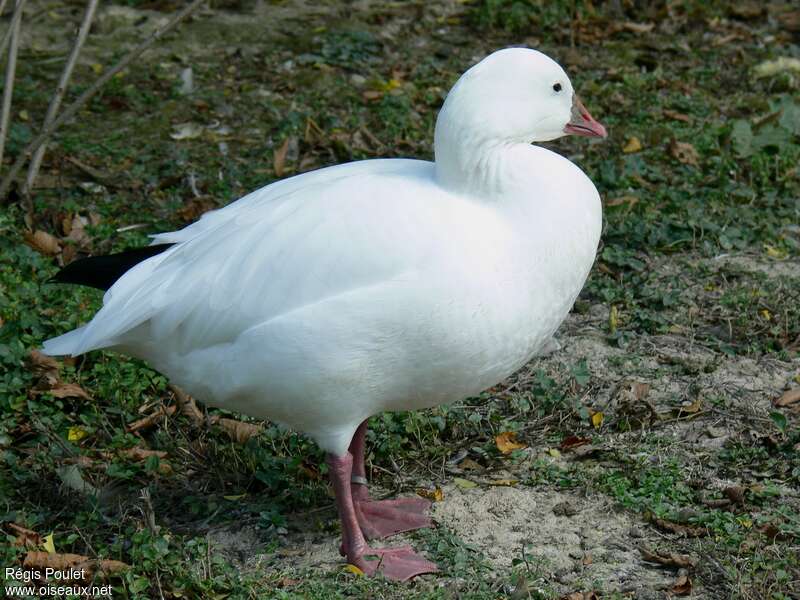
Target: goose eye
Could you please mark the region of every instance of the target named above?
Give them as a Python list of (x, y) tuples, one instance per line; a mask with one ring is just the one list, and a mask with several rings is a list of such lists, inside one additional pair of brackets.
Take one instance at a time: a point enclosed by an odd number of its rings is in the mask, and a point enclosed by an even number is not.
[(562, 89), (562, 87), (561, 83), (555, 83), (552, 87), (555, 92), (560, 92)]

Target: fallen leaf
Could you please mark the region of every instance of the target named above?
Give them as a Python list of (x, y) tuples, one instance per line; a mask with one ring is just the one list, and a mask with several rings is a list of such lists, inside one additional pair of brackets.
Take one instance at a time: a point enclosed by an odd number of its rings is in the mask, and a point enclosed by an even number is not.
[(121, 451), (120, 455), (135, 461), (142, 461), (154, 456), (162, 459), (167, 457), (167, 452), (147, 449), (137, 446)]
[(608, 207), (613, 207), (625, 205), (629, 208), (633, 207), (634, 205), (638, 203), (639, 199), (637, 196), (631, 195), (626, 195), (615, 198), (606, 200), (603, 204)]
[(45, 537), (42, 546), (45, 551), (49, 554), (55, 553), (54, 540), (54, 534), (52, 533)]
[(46, 355), (35, 349), (29, 352), (28, 358), (30, 367), (33, 372), (43, 377), (47, 382), (48, 386), (51, 386), (59, 381), (59, 375), (60, 365), (58, 361), (52, 357)]
[(496, 447), (502, 454), (507, 455), (515, 450), (524, 448), (528, 445), (516, 441), (516, 432), (507, 431), (501, 433), (495, 437)]
[(290, 141), (287, 137), (280, 146), (275, 150), (273, 158), (273, 167), (276, 177), (283, 177), (285, 170), (285, 163)]
[(587, 444), (591, 442), (591, 438), (582, 438), (575, 436), (566, 436), (562, 441), (560, 445), (561, 449), (565, 451), (568, 451)]
[(516, 485), (520, 482), (516, 479), (496, 479), (488, 481), (489, 486), (504, 486), (508, 487)]
[(35, 548), (40, 546), (43, 542), (42, 537), (36, 532), (15, 523), (8, 523), (7, 527), (16, 535), (14, 545), (29, 548)]
[(68, 553), (60, 554), (46, 552), (32, 551), (27, 553), (23, 562), (23, 567), (27, 569), (39, 569), (43, 570), (50, 569), (54, 571), (67, 571), (72, 568), (77, 570), (84, 569), (87, 579), (95, 573), (102, 572), (109, 575), (114, 575), (130, 568), (126, 563), (114, 560), (94, 560), (86, 556)]
[(729, 486), (723, 490), (723, 494), (734, 504), (743, 505), (745, 504), (745, 495), (746, 489), (740, 486)]
[(600, 600), (600, 596), (594, 591), (588, 592), (574, 592), (564, 596), (562, 596), (560, 600)]
[(40, 230), (33, 232), (26, 232), (24, 236), (25, 242), (36, 251), (47, 256), (54, 256), (61, 251), (61, 246), (58, 239), (55, 236)]
[(558, 449), (554, 448), (548, 448), (548, 453), (551, 457), (555, 458), (559, 458), (561, 457), (561, 453)]
[(600, 411), (594, 412), (596, 411), (591, 411), (591, 422), (593, 426), (597, 429), (601, 428), (604, 418), (604, 413)]
[(362, 93), (363, 98), (368, 101), (376, 101), (381, 99), (384, 95), (382, 91), (374, 90), (367, 90)]
[(71, 442), (79, 441), (87, 436), (88, 432), (80, 427), (76, 426), (69, 427), (67, 439)]
[(153, 426), (157, 422), (163, 417), (172, 415), (176, 410), (175, 405), (167, 407), (161, 405), (155, 412), (132, 423), (127, 426), (127, 432), (133, 432)]
[(174, 394), (178, 405), (182, 414), (194, 422), (195, 425), (202, 425), (204, 422), (204, 418), (203, 414), (199, 409), (193, 397), (187, 394), (178, 387), (174, 385), (169, 385)]
[(642, 150), (643, 146), (639, 138), (635, 137), (631, 137), (626, 143), (623, 147), (623, 153), (629, 154), (638, 152)]
[(761, 78), (770, 77), (782, 72), (792, 72), (800, 74), (800, 59), (791, 57), (779, 57), (778, 59), (765, 61), (756, 66), (753, 71), (755, 78)]
[(259, 434), (262, 430), (262, 426), (254, 424), (226, 418), (220, 418), (215, 421), (236, 443), (242, 444), (246, 443), (249, 439)]
[(702, 409), (702, 398), (698, 398), (693, 401), (684, 401), (678, 409), (678, 416), (685, 414), (695, 414), (699, 413)]
[(204, 130), (203, 126), (199, 124), (191, 122), (187, 122), (173, 126), (173, 131), (170, 135), (171, 138), (175, 140), (181, 140), (194, 139), (200, 137)]
[(610, 334), (614, 334), (618, 328), (619, 322), (619, 313), (618, 309), (616, 305), (612, 305), (609, 311), (608, 326)]
[(85, 480), (82, 475), (80, 469), (76, 464), (72, 464), (56, 469), (56, 473), (67, 488), (76, 492), (90, 496), (96, 496), (99, 492), (93, 485)]
[(692, 144), (685, 142), (680, 142), (676, 140), (673, 140), (669, 147), (670, 154), (681, 163), (693, 166), (699, 166), (699, 154)]
[(58, 382), (52, 387), (47, 392), (58, 398), (82, 398), (88, 400), (92, 399), (90, 395), (79, 385), (71, 383)]
[(472, 489), (477, 487), (476, 483), (466, 479), (455, 477), (453, 481), (459, 488), (464, 489)]
[(689, 596), (692, 592), (692, 584), (691, 580), (688, 575), (680, 575), (676, 580), (671, 588), (671, 592), (676, 595), (681, 596)]
[(344, 570), (349, 572), (357, 576), (363, 576), (365, 575), (363, 571), (358, 567), (352, 564), (347, 563), (344, 567)]
[(688, 123), (692, 120), (688, 115), (669, 109), (665, 109), (662, 111), (665, 117), (682, 122)]
[(196, 220), (201, 216), (206, 213), (217, 208), (217, 207), (213, 200), (210, 196), (200, 196), (202, 197), (192, 199), (184, 204), (176, 213), (184, 222), (191, 222)]
[(787, 391), (772, 403), (776, 407), (787, 407), (800, 402), (800, 388), (794, 388)]
[(645, 23), (627, 22), (619, 24), (619, 28), (638, 34), (648, 33), (654, 29), (655, 25), (654, 23)]
[(690, 556), (660, 551), (651, 551), (643, 547), (638, 549), (645, 560), (667, 566), (682, 568), (693, 568), (696, 564), (696, 560)]
[(430, 500), (433, 502), (441, 502), (444, 498), (444, 494), (441, 488), (437, 486), (435, 489), (431, 490), (421, 488), (417, 490), (417, 494), (422, 497)]
[(703, 527), (683, 525), (649, 515), (649, 521), (659, 529), (687, 537), (703, 537), (708, 535), (708, 530)]

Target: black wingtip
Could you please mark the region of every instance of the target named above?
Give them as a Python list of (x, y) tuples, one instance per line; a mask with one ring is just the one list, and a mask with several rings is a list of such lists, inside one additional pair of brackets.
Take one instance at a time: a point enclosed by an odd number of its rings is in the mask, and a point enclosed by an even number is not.
[(157, 255), (169, 248), (174, 244), (158, 244), (144, 247), (131, 249), (118, 253), (103, 256), (89, 257), (77, 260), (67, 265), (49, 279), (47, 283), (72, 284), (82, 285), (103, 290), (107, 290), (126, 272), (140, 262)]

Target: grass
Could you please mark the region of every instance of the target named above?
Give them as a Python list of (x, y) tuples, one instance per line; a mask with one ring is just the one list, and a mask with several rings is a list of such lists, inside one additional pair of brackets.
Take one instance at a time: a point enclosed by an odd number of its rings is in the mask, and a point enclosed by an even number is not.
[[(461, 5), (372, 3), (362, 14), (348, 14), (328, 5), (320, 14), (283, 13), (277, 25), (269, 10), (293, 10), (282, 2), (259, 14), (246, 3), (194, 21), (173, 34), (138, 66), (113, 81), (52, 144), (36, 194), (36, 229), (51, 233), (81, 253), (101, 253), (147, 243), (146, 233), (178, 228), (211, 207), (220, 206), (276, 178), (272, 156), (289, 138), (285, 175), (347, 160), (387, 156), (431, 157), (432, 125), (446, 90), (473, 58), (505, 44), (533, 43), (565, 63), (586, 104), (613, 134), (605, 144), (567, 138), (552, 146), (585, 168), (606, 201), (603, 243), (594, 270), (563, 335), (596, 350), (580, 356), (564, 354), (530, 365), (506, 383), (452, 407), (375, 417), (369, 441), (373, 480), (390, 489), (413, 490), (420, 479), (442, 486), (452, 479), (445, 462), (462, 451), (486, 473), (504, 470), (520, 481), (517, 488), (607, 497), (644, 530), (647, 541), (705, 558), (691, 574), (697, 591), (711, 597), (790, 599), (800, 593), (799, 535), (800, 443), (796, 410), (771, 408), (768, 402), (799, 382), (800, 296), (800, 172), (798, 78), (786, 73), (755, 79), (755, 65), (796, 52), (797, 38), (774, 25), (779, 13), (742, 18), (730, 3), (679, 2), (638, 11), (626, 4), (480, 0)], [(0, 524), (0, 565), (18, 565), (27, 549), (14, 545), (8, 522), (53, 536), (56, 551), (122, 560), (133, 567), (113, 581), (115, 598), (221, 598), (556, 598), (574, 590), (554, 576), (550, 566), (520, 557), (503, 570), (446, 528), (417, 533), (411, 541), (440, 563), (444, 575), (403, 586), (335, 570), (292, 569), (279, 553), (300, 532), (315, 532), (332, 544), (337, 533), (319, 450), (302, 437), (271, 424), (244, 445), (236, 444), (219, 427), (199, 426), (178, 413), (137, 434), (125, 426), (173, 399), (165, 378), (138, 361), (101, 352), (61, 364), (58, 378), (86, 389), (91, 398), (55, 397), (27, 356), (42, 340), (80, 325), (101, 303), (98, 292), (46, 285), (59, 261), (25, 245), (22, 215), (13, 201), (0, 210)], [(59, 65), (42, 49), (23, 48), (7, 155), (15, 156), (43, 114)], [(76, 82), (85, 87), (119, 50), (101, 23)], [(258, 541), (242, 557), (214, 546), (208, 532), (243, 524), (254, 527)], [(587, 437), (601, 452), (579, 461), (552, 453), (567, 436)], [(689, 539), (658, 531), (652, 517), (707, 530), (707, 536)], [(511, 430), (533, 449), (505, 456), (496, 449), (494, 435)], [(69, 240), (62, 223), (77, 215), (87, 218), (85, 238)], [(652, 391), (643, 399), (622, 401), (629, 380), (647, 381)], [(192, 67), (196, 92), (180, 95), (179, 71)], [(74, 17), (64, 8), (35, 25), (43, 30)], [(171, 138), (185, 122), (203, 125), (199, 137)], [(718, 505), (731, 485), (745, 489), (742, 502)], [(124, 451), (136, 446), (166, 453), (137, 461)], [(589, 577), (582, 585), (622, 598), (624, 593)], [(110, 175), (95, 182), (69, 158)], [(629, 24), (650, 22), (656, 27), (645, 35)], [(124, 23), (117, 35), (135, 37), (137, 29)], [(680, 154), (678, 143), (691, 144), (696, 154)], [(599, 410), (605, 418), (597, 428), (590, 419)], [(642, 149), (626, 153), (634, 137)], [(186, 184), (193, 173), (198, 196)], [(209, 42), (198, 51), (195, 35)], [(680, 412), (694, 401), (698, 412)]]

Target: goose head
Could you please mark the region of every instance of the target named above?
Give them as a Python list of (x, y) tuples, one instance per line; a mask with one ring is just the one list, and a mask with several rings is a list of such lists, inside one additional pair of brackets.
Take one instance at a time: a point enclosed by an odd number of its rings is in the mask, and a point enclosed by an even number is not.
[(437, 138), (440, 129), (460, 131), (462, 139), (471, 139), (477, 142), (516, 143), (546, 142), (570, 134), (593, 137), (607, 137), (606, 129), (590, 115), (576, 94), (568, 76), (558, 63), (539, 51), (526, 48), (509, 48), (492, 53), (464, 73), (449, 93), (437, 122)]

